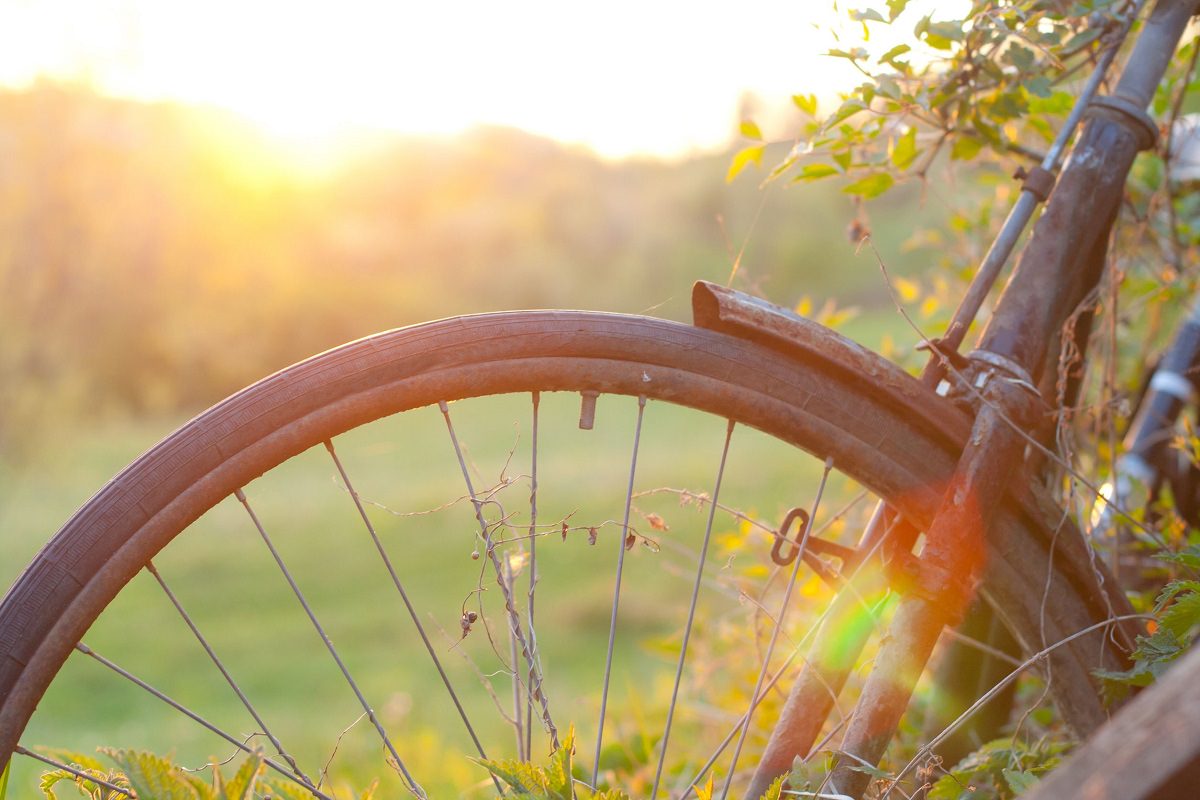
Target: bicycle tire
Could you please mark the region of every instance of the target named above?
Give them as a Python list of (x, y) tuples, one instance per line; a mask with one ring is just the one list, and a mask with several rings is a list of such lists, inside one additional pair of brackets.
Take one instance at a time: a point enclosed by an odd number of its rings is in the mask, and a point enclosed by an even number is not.
[[(564, 391), (646, 396), (706, 411), (758, 429), (825, 459), (881, 496), (920, 526), (927, 523), (970, 428), (967, 416), (891, 364), (814, 325), (812, 346), (800, 357), (712, 331), (655, 319), (586, 312), (514, 312), (450, 319), (376, 335), (323, 353), (260, 381), (196, 417), (123, 470), (74, 515), (21, 574), (0, 605), (0, 767), (7, 762), (39, 700), (80, 637), (126, 583), (162, 548), (211, 506), (286, 459), (357, 426), (406, 409), (493, 393)], [(992, 537), (982, 591), (1028, 653), (1122, 612), (1124, 600), (1087, 556), (1087, 545), (1050, 502), (1019, 480)], [(1066, 721), (1083, 736), (1107, 717), (1089, 677), (1092, 669), (1121, 667), (1120, 648), (1103, 646), (1104, 633), (1099, 631), (1055, 651), (1049, 658), (1054, 696)]]

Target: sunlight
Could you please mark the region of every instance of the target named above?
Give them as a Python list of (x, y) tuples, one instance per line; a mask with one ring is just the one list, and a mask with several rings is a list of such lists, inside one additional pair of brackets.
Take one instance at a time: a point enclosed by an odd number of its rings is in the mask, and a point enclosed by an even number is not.
[[(649, 155), (679, 157), (729, 146), (740, 114), (753, 113), (769, 137), (790, 138), (794, 124), (791, 94), (815, 93), (826, 110), (862, 76), (845, 60), (823, 55), (833, 42), (848, 48), (862, 43), (863, 25), (848, 21), (833, 2), (800, 3), (777, 0), (749, 0), (736, 6), (668, 1), (649, 5), (626, 0), (586, 6), (542, 0), (514, 0), (510, 3), (388, 4), (357, 0), (335, 4), (214, 1), (199, 5), (170, 0), (15, 0), (0, 31), (0, 85), (19, 86), (43, 76), (82, 82), (117, 96), (215, 106), (242, 115), (296, 156), (335, 153), (364, 130), (423, 135), (456, 133), (480, 124), (514, 127), (569, 143), (583, 144), (603, 156)], [(911, 21), (893, 29), (872, 24), (870, 46), (885, 48), (910, 35)], [(913, 22), (932, 9), (940, 17), (957, 12), (961, 3), (934, 3), (913, 1), (906, 14)]]

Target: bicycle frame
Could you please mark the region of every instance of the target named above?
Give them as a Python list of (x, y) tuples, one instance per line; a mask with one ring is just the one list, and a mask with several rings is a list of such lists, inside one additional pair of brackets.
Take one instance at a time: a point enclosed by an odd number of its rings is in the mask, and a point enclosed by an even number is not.
[[(871, 777), (861, 766), (875, 767), (891, 739), (943, 628), (961, 622), (979, 580), (987, 522), (994, 514), (1014, 474), (1021, 474), (1023, 457), (1036, 416), (1048, 403), (1036, 389), (1058, 352), (1052, 347), (1072, 314), (1102, 279), (1109, 233), (1117, 214), (1126, 177), (1138, 152), (1154, 146), (1159, 131), (1145, 111), (1198, 4), (1195, 0), (1161, 0), (1148, 18), (1113, 94), (1091, 100), (1087, 122), (1055, 186), (1052, 173), (1030, 176), (1041, 185), (1027, 186), (1020, 202), (1029, 204), (1029, 195), (1050, 197), (975, 349), (965, 359), (956, 352), (968, 324), (999, 271), (993, 255), (966, 297), (947, 339), (927, 343), (933, 353), (925, 374), (927, 384), (942, 382), (977, 408), (973, 432), (926, 538), (920, 559), (910, 565), (910, 582), (849, 723), (841, 749), (843, 756), (825, 787), (827, 791), (860, 797)], [(788, 771), (794, 758), (807, 756), (821, 725), (812, 723), (812, 706), (831, 706), (825, 696), (841, 687), (845, 674), (797, 680), (747, 796), (758, 797), (775, 777)], [(785, 325), (764, 319), (759, 308), (752, 335), (778, 339)], [(912, 549), (912, 531), (888, 541), (893, 555)], [(696, 324), (717, 327), (712, 309), (698, 311)], [(877, 521), (864, 537), (863, 552), (882, 532)], [(728, 307), (746, 302), (726, 297)]]

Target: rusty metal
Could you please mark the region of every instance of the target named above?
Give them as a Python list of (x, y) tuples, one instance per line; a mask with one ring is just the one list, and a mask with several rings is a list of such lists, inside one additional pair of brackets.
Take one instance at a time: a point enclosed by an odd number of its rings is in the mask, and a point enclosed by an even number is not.
[(871, 780), (865, 768), (875, 768), (896, 731), (900, 720), (944, 626), (960, 624), (983, 575), (988, 531), (1003, 499), (1011, 475), (1020, 468), (1025, 441), (1008, 421), (1025, 422), (1036, 407), (1024, 382), (992, 376), (981, 388), (985, 400), (961, 459), (926, 538), (912, 592), (904, 598), (882, 643), (841, 745), (842, 756), (830, 779), (835, 791), (859, 798)]
[[(776, 534), (774, 544), (771, 551), (771, 558), (774, 563), (781, 566), (789, 566), (802, 551), (802, 544), (809, 528), (809, 515), (803, 508), (796, 507), (789, 511)], [(796, 520), (800, 520), (796, 535), (796, 541), (786, 554), (782, 552), (782, 546), (789, 541), (788, 537), (793, 524)]]
[(1169, 669), (1159, 682), (1141, 693), (1089, 740), (1022, 797), (1031, 800), (1193, 800), (1200, 785), (1200, 694), (1195, 690), (1200, 677), (1200, 648), (1194, 648)]
[[(874, 569), (860, 569), (848, 577), (848, 585), (835, 596), (825, 620), (817, 631), (799, 674), (792, 686), (745, 796), (760, 797), (777, 777), (790, 771), (794, 758), (808, 756), (848, 677), (874, 630), (874, 609), (866, 605), (864, 598), (878, 597), (887, 584), (885, 573)], [(899, 542), (898, 547), (911, 549), (919, 532), (902, 520), (888, 519), (881, 513), (873, 519), (861, 548), (865, 549), (867, 540), (873, 543), (868, 552), (874, 552), (878, 543)]]
[(1111, 97), (1095, 106), (1044, 212), (1035, 225), (1029, 243), (996, 305), (979, 348), (1010, 357), (1027, 368), (1037, 380), (1046, 360), (1047, 346), (1072, 311), (1080, 293), (1074, 276), (1086, 269), (1088, 257), (1100, 239), (1105, 239), (1121, 199), (1127, 173), (1137, 153), (1146, 145), (1148, 135), (1143, 114), (1195, 9), (1196, 0), (1162, 0), (1150, 15)]

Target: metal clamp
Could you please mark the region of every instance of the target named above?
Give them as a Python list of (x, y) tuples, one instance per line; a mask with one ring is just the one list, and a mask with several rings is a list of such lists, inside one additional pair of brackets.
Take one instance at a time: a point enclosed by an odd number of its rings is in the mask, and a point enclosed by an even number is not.
[(1040, 166), (1035, 166), (1027, 170), (1024, 166), (1020, 166), (1012, 176), (1016, 179), (1022, 181), (1022, 190), (1030, 193), (1041, 202), (1045, 202), (1051, 194), (1057, 179), (1054, 173)]
[(1040, 398), (1040, 393), (1034, 384), (1032, 378), (1024, 368), (1009, 358), (987, 350), (973, 350), (967, 356), (968, 360), (976, 365), (981, 364), (987, 365), (990, 369), (982, 371), (975, 379), (974, 384), (976, 389), (982, 389), (992, 375), (999, 372), (1006, 381), (1026, 390), (1034, 396)]
[(1120, 122), (1127, 123), (1126, 127), (1131, 129), (1137, 137), (1140, 151), (1155, 148), (1159, 137), (1159, 130), (1152, 117), (1142, 107), (1118, 95), (1094, 97), (1089, 106), (1088, 113), (1104, 113)]

